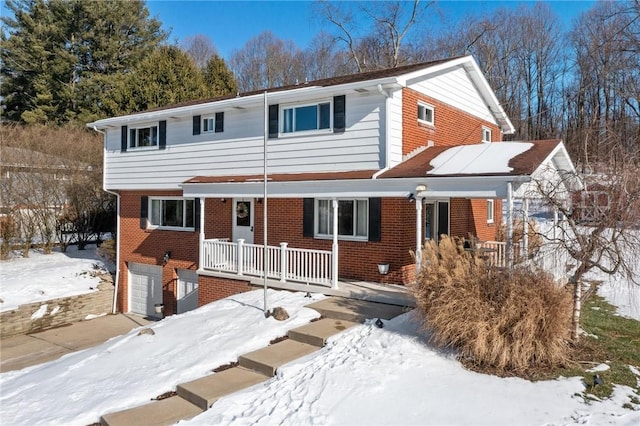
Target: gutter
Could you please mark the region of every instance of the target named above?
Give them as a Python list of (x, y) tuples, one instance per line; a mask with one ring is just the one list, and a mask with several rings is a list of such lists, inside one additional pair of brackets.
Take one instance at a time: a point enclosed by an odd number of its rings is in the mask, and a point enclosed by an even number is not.
[[(120, 213), (121, 197), (119, 193), (106, 189), (104, 182), (104, 174), (103, 176), (103, 191), (116, 196), (117, 201), (117, 205), (116, 209), (117, 215), (116, 242), (116, 257), (115, 262), (116, 268), (114, 282), (115, 287), (114, 290), (114, 294), (112, 302), (112, 314), (117, 314), (117, 300), (119, 284), (120, 268), (119, 262), (120, 256), (120, 231), (121, 226)], [(106, 133), (100, 130), (94, 125), (92, 129), (97, 132), (103, 135), (103, 144), (106, 144)], [(103, 174), (105, 173), (106, 167), (106, 156), (103, 151)]]

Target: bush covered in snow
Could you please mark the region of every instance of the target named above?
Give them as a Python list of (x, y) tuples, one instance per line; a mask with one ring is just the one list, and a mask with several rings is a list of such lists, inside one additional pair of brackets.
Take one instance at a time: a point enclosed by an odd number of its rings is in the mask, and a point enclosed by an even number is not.
[(567, 341), (569, 337), (571, 312), (571, 297), (567, 291), (556, 286), (551, 277), (542, 272), (519, 268), (509, 271), (487, 266), (481, 257), (465, 251), (461, 241), (444, 237), (438, 246), (432, 241), (426, 243), (422, 252), (421, 269), (413, 289), (419, 309), (423, 315), (425, 328), (432, 333), (432, 341), (440, 346), (457, 348), (461, 356), (480, 367), (494, 368), (506, 372), (522, 372), (532, 368), (552, 366), (564, 363), (567, 358)]

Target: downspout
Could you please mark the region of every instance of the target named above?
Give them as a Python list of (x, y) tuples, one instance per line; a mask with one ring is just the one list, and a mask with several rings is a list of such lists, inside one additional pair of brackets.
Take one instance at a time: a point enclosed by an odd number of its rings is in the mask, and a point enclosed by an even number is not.
[(377, 84), (377, 89), (385, 98), (385, 127), (384, 150), (380, 150), (382, 154), (384, 151), (384, 167), (373, 175), (371, 179), (376, 179), (380, 175), (390, 169), (389, 162), (389, 135), (390, 113), (389, 115), (390, 107), (390, 102), (391, 96), (383, 89), (381, 84)]
[[(115, 281), (114, 295), (112, 302), (112, 314), (117, 314), (117, 300), (119, 284), (120, 267), (119, 263), (120, 255), (120, 235), (121, 227), (120, 212), (121, 198), (119, 193), (106, 189), (103, 176), (103, 191), (116, 196), (117, 202), (117, 216), (116, 239), (116, 257), (115, 262), (116, 268), (114, 281)], [(103, 135), (104, 141), (103, 143), (106, 147), (106, 133), (100, 130), (95, 126), (93, 126), (93, 130)], [(103, 152), (103, 175), (106, 170), (106, 156)], [(105, 152), (107, 150), (103, 148)]]

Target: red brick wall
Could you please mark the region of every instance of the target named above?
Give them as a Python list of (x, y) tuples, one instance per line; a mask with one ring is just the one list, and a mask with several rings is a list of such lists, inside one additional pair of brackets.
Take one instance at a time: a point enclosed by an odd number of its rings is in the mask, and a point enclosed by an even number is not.
[(247, 281), (200, 275), (199, 277), (198, 298), (198, 306), (202, 306), (211, 302), (240, 293), (250, 291), (252, 288)]
[[(120, 255), (119, 264), (120, 268), (118, 297), (117, 301), (119, 310), (126, 313), (129, 309), (128, 304), (128, 275), (127, 262), (133, 262), (154, 265), (163, 265), (163, 300), (165, 304), (165, 314), (170, 315), (176, 312), (176, 290), (177, 278), (176, 269), (196, 269), (198, 258), (198, 232), (157, 230), (140, 229), (141, 196), (180, 196), (182, 191), (166, 191), (146, 192), (126, 191), (121, 193), (121, 200), (120, 211), (121, 219), (119, 239), (120, 249)], [(171, 251), (171, 258), (165, 266), (163, 258), (166, 251)]]
[[(480, 143), (482, 139), (482, 126), (492, 129), (492, 141), (501, 141), (501, 133), (498, 126), (489, 122), (482, 120), (475, 116), (422, 94), (412, 89), (404, 88), (402, 96), (403, 110), (403, 156), (419, 147), (426, 146), (429, 140), (433, 141), (436, 146), (448, 146)], [(417, 121), (417, 106), (419, 100), (424, 102), (434, 107), (434, 127)]]

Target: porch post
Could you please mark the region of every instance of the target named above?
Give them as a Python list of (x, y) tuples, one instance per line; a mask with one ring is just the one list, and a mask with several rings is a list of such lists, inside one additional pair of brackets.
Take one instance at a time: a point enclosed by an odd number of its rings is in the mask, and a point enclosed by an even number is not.
[(507, 228), (506, 237), (506, 258), (508, 268), (513, 268), (513, 212), (514, 208), (513, 197), (513, 192), (512, 183), (508, 181), (507, 186), (507, 205), (506, 230)]
[(416, 259), (415, 258), (416, 268), (416, 274), (420, 272), (421, 264), (421, 251), (423, 242), (422, 239), (422, 198), (416, 198), (415, 202), (416, 206), (416, 249), (415, 253)]
[(529, 243), (528, 233), (529, 227), (528, 223), (529, 215), (528, 211), (529, 207), (529, 199), (524, 197), (523, 202), (523, 240), (522, 255), (524, 259), (528, 259), (528, 241)]
[(332, 288), (337, 289), (338, 287), (338, 202), (336, 198), (332, 198), (333, 216), (333, 233), (332, 256)]
[(204, 247), (205, 233), (204, 226), (205, 218), (204, 220), (205, 214), (205, 200), (204, 198), (200, 200), (199, 206), (200, 210), (199, 237), (199, 266), (198, 264), (199, 269), (204, 269)]

